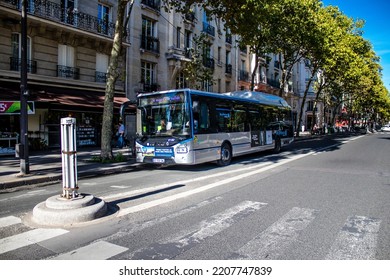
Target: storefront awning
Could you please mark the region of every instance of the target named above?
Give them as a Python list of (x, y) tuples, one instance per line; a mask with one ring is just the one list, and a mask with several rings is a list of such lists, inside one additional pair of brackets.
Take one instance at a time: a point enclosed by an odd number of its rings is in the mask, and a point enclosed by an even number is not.
[[(103, 111), (104, 106), (105, 92), (90, 91), (58, 89), (36, 90), (32, 89), (28, 98), (29, 101), (33, 101), (38, 105), (35, 107), (43, 107), (53, 109), (81, 110), (84, 109), (98, 111)], [(20, 100), (20, 92), (14, 89), (0, 87), (0, 100), (7, 101)], [(119, 96), (114, 96), (114, 108), (119, 109), (122, 104), (129, 100), (123, 95)]]

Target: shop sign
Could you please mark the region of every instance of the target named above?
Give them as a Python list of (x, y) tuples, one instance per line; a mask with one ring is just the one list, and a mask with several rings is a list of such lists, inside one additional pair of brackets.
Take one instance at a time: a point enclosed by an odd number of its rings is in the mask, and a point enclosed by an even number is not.
[[(20, 114), (20, 101), (0, 101), (0, 115), (13, 115)], [(28, 113), (29, 114), (35, 114), (35, 105), (33, 101), (27, 101)]]

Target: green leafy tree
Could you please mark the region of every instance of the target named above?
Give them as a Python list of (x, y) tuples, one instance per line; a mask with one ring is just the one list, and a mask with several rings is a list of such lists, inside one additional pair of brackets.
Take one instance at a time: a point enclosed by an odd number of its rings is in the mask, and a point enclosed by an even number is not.
[(197, 89), (204, 89), (205, 82), (209, 85), (214, 84), (213, 75), (213, 70), (210, 66), (207, 66), (208, 61), (205, 60), (210, 58), (206, 57), (205, 51), (208, 47), (210, 43), (208, 37), (204, 32), (198, 35), (194, 35), (193, 40), (193, 47), (190, 52), (191, 61), (187, 62), (186, 63), (182, 71), (185, 77), (189, 87)]

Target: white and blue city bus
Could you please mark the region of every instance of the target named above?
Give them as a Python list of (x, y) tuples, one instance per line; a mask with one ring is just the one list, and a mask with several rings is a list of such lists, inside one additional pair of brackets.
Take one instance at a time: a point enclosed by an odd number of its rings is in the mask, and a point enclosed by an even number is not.
[(136, 99), (140, 117), (138, 122), (139, 132), (135, 142), (136, 162), (161, 165), (183, 164), (190, 165), (214, 161), (221, 166), (228, 165), (235, 156), (271, 149), (278, 153), (282, 147), (291, 143), (294, 139), (291, 108), (283, 98), (259, 92), (243, 91), (224, 93), (213, 93), (187, 89), (173, 90), (139, 94)]

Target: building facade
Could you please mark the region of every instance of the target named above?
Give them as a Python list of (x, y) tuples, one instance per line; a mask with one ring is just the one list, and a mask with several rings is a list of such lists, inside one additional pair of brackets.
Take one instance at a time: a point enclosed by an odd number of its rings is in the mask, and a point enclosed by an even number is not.
[[(101, 1), (87, 0), (53, 0), (49, 1), (35, 0), (28, 0), (27, 27), (27, 56), (29, 103), (32, 107), (28, 116), (29, 143), (32, 149), (40, 149), (46, 147), (60, 147), (60, 118), (70, 116), (77, 117), (78, 135), (78, 146), (98, 145), (100, 140), (100, 132), (105, 88), (106, 74), (114, 33), (116, 10), (117, 1), (111, 0)], [(0, 112), (1, 132), (1, 139), (12, 138), (11, 141), (2, 141), (0, 145), (4, 151), (8, 152), (6, 148), (14, 146), (20, 127), (20, 123), (18, 111), (10, 111), (8, 107), (18, 106), (17, 102), (20, 98), (21, 36), (21, 0), (0, 0), (0, 103), (3, 108)], [(115, 100), (117, 111), (122, 101), (126, 100), (126, 77), (121, 75), (116, 85), (116, 95)], [(125, 54), (120, 61), (124, 70), (127, 63)], [(129, 38), (125, 38), (124, 49), (130, 47)]]
[[(27, 0), (28, 4), (27, 52), (28, 84), (29, 94), (28, 99), (30, 108), (28, 118), (29, 141), (32, 149), (60, 146), (60, 118), (70, 116), (76, 117), (78, 130), (77, 136), (78, 146), (99, 146), (107, 71), (114, 33), (117, 10), (117, 0)], [(135, 0), (123, 43), (123, 50), (118, 69), (120, 74), (115, 86), (114, 113), (115, 119), (119, 118), (119, 106), (128, 99), (135, 99), (138, 93), (181, 88), (193, 87), (185, 70), (194, 60), (196, 52), (200, 52), (204, 69), (210, 71), (212, 78), (197, 85), (202, 90), (217, 92), (226, 92), (238, 90), (249, 90), (255, 63), (254, 55), (250, 53), (249, 47), (240, 45), (238, 37), (225, 28), (223, 21), (210, 17), (200, 6), (193, 6), (190, 12), (185, 15), (163, 9), (160, 0)], [(19, 111), (8, 109), (17, 107), (20, 98), (21, 38), (21, 0), (0, 0), (0, 121), (2, 125), (0, 129), (0, 147), (6, 152), (13, 148), (18, 139), (20, 129)], [(268, 54), (261, 58), (255, 72), (254, 83), (255, 90), (278, 95), (280, 90), (281, 67), (279, 55)], [(292, 76), (292, 82), (285, 91), (285, 98), (297, 112), (306, 81), (304, 80), (305, 66), (301, 64), (296, 67)], [(135, 116), (127, 116), (127, 135), (134, 136), (136, 129)], [(307, 128), (314, 115), (307, 111), (304, 122)], [(200, 49), (196, 44), (196, 39), (202, 35), (205, 39)], [(310, 92), (308, 102), (312, 101)]]

